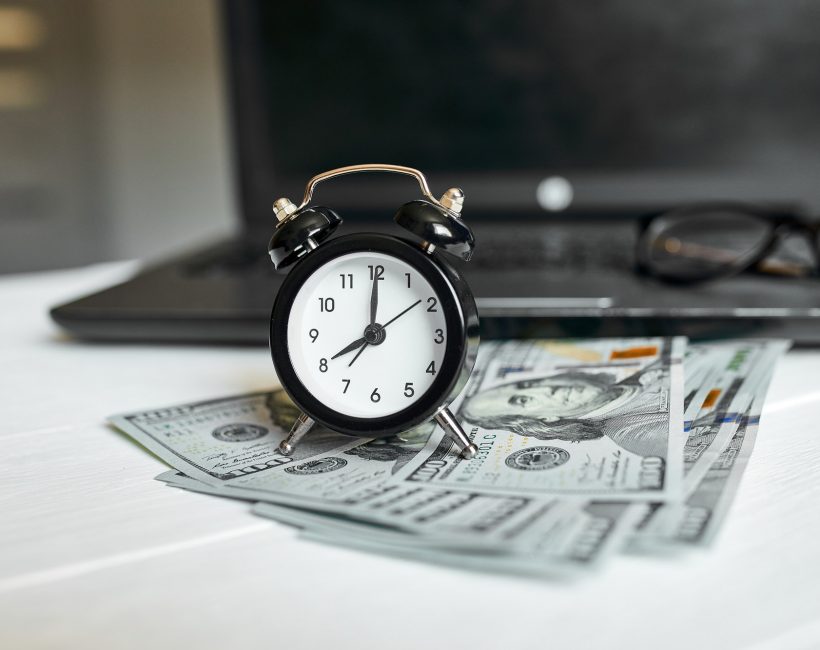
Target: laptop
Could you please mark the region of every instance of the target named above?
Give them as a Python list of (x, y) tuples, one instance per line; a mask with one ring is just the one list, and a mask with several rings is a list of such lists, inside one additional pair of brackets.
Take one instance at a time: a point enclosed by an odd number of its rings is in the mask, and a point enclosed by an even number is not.
[[(566, 337), (685, 334), (694, 338), (785, 336), (810, 345), (820, 342), (820, 296), (816, 279), (743, 275), (696, 287), (672, 286), (634, 272), (637, 219), (648, 213), (706, 200), (736, 200), (811, 212), (820, 206), (816, 142), (820, 142), (820, 80), (813, 67), (820, 41), (810, 3), (778, 8), (775, 21), (767, 5), (685, 2), (657, 6), (634, 0), (603, 5), (552, 0), (521, 3), (435, 3), (422, 10), (411, 4), (327, 1), (276, 3), (249, 0), (222, 4), (240, 235), (151, 265), (124, 283), (52, 309), (53, 319), (77, 337), (102, 340), (267, 343), (271, 306), (283, 276), (273, 270), (266, 249), (275, 223), (271, 202), (284, 195), (298, 201), (310, 176), (328, 169), (363, 162), (387, 162), (417, 167), (427, 174), (434, 193), (456, 185), (466, 191), (464, 217), (476, 231), (476, 256), (462, 268), (476, 296), (484, 337)], [(410, 178), (367, 176), (341, 179), (318, 187), (315, 202), (333, 207), (345, 220), (338, 235), (362, 230), (402, 234), (391, 218), (398, 206), (419, 196)]]

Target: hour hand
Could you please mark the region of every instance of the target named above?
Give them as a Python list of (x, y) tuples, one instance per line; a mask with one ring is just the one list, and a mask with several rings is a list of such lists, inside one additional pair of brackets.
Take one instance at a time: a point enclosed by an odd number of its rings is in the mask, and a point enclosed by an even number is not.
[(367, 340), (363, 337), (356, 340), (341, 350), (331, 357), (331, 360), (348, 353), (358, 348), (363, 345)]

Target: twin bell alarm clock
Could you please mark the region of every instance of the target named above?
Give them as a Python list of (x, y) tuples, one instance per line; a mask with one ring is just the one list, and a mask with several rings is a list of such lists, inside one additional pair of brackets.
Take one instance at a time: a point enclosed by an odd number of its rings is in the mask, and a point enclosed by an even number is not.
[[(397, 435), (433, 418), (457, 444), (463, 457), (474, 458), (477, 449), (448, 408), (470, 377), (478, 347), (478, 318), (474, 298), (463, 276), (447, 261), (448, 256), (469, 260), (474, 249), (474, 235), (460, 216), (465, 196), (458, 188), (448, 189), (440, 199), (433, 198), (424, 175), (416, 169), (388, 164), (366, 164), (339, 168), (317, 175), (308, 182), (302, 202), (297, 206), (285, 197), (273, 203), (278, 225), (269, 243), (269, 255), (277, 270), (290, 268), (274, 302), (270, 324), (270, 351), (282, 386), (302, 413), (279, 449), (287, 456), (316, 423), (343, 434), (370, 438)], [(401, 205), (393, 220), (411, 236), (406, 238), (370, 233), (355, 233), (330, 239), (343, 220), (333, 209), (310, 204), (316, 184), (343, 175), (366, 172), (389, 172), (414, 176), (424, 197)]]

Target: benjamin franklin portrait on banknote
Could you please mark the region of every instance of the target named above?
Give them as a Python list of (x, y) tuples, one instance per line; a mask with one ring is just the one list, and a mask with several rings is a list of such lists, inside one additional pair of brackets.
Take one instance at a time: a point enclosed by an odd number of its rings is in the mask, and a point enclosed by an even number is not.
[(603, 372), (593, 373), (570, 370), (543, 377), (522, 379), (481, 390), (467, 398), (459, 413), (465, 420), (486, 430), (502, 430), (542, 440), (558, 440), (580, 442), (608, 436), (626, 449), (639, 448), (643, 455), (651, 454), (646, 444), (652, 444), (653, 434), (659, 445), (665, 444), (665, 437), (657, 434), (658, 427), (667, 426), (669, 410), (667, 402), (668, 394), (664, 389), (669, 369), (653, 365), (618, 382), (613, 374)]

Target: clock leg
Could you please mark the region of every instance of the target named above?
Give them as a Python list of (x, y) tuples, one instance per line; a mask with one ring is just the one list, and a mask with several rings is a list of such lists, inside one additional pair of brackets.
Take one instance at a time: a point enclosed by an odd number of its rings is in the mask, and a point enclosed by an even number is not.
[(279, 451), (284, 455), (290, 455), (294, 450), (299, 441), (311, 430), (315, 423), (313, 419), (303, 413), (302, 412), (295, 422), (285, 440), (283, 440), (279, 446)]
[(461, 448), (461, 456), (468, 460), (474, 458), (477, 452), (477, 447), (470, 440), (452, 413), (448, 408), (444, 408), (434, 416), (437, 423), (444, 429), (445, 433), (453, 439)]

